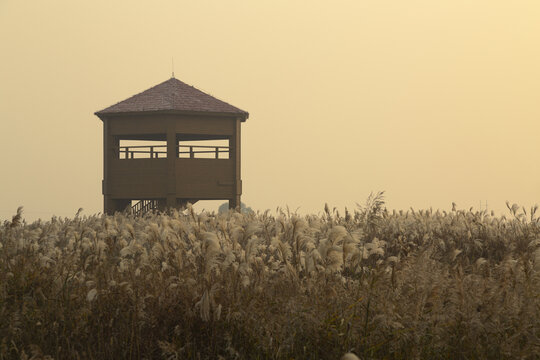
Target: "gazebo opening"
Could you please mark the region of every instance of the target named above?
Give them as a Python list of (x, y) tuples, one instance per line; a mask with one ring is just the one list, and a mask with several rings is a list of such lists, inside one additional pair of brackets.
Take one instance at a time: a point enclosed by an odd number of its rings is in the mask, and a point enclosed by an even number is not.
[(186, 140), (180, 140), (178, 144), (179, 150), (179, 158), (184, 158), (229, 159), (229, 138), (225, 139), (218, 139)]
[[(166, 139), (162, 140), (131, 140), (119, 138), (118, 159), (150, 159), (167, 158), (167, 144)], [(162, 135), (165, 139), (165, 134)]]

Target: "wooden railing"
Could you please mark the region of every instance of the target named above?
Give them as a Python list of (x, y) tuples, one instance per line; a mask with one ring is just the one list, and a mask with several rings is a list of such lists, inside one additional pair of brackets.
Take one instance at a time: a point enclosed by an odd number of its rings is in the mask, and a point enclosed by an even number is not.
[[(155, 158), (167, 158), (167, 145), (146, 146), (142, 145), (140, 146), (120, 146), (115, 148), (115, 156), (120, 159)], [(178, 145), (176, 157), (193, 158), (207, 158), (220, 159), (220, 154), (227, 155), (226, 158), (228, 158), (230, 150), (229, 146), (214, 146), (192, 145)], [(205, 156), (207, 155), (197, 156), (200, 154), (214, 154), (210, 157)]]
[[(189, 154), (189, 158), (197, 158), (196, 154), (214, 154), (213, 159), (219, 159), (219, 154), (225, 154), (229, 155), (229, 146), (219, 146), (185, 145), (180, 145), (178, 148), (178, 156), (182, 158), (182, 154)], [(186, 149), (183, 151), (181, 150)]]
[(167, 158), (167, 145), (149, 146), (142, 146), (121, 146), (117, 148), (118, 150), (117, 154), (119, 159), (132, 159), (137, 158), (138, 154), (143, 154), (148, 156), (143, 156), (143, 158)]
[(158, 201), (156, 200), (141, 200), (131, 207), (132, 213), (136, 216), (141, 216), (145, 214), (150, 211), (155, 210), (158, 208)]

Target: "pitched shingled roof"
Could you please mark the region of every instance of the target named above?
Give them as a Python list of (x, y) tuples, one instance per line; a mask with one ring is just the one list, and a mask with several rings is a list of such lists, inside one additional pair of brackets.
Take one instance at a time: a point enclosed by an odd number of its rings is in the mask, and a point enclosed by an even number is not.
[(169, 112), (186, 112), (203, 113), (226, 114), (239, 115), (245, 120), (249, 115), (247, 112), (240, 109), (213, 97), (175, 78), (172, 78), (116, 104), (95, 113), (99, 118), (102, 115), (112, 115), (126, 113)]

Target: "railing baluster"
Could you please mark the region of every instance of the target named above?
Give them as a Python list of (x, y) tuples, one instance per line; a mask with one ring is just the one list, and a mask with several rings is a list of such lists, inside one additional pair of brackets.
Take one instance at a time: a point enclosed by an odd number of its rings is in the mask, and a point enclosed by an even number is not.
[(157, 209), (158, 207), (158, 201), (156, 200), (141, 200), (131, 207), (132, 213), (135, 216), (142, 216), (145, 214), (149, 211), (153, 211)]

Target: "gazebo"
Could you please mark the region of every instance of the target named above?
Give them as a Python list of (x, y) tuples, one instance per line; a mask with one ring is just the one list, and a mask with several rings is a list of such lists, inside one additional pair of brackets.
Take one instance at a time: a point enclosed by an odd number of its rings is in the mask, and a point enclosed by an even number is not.
[(200, 200), (228, 200), (230, 209), (239, 207), (242, 188), (240, 168), (241, 158), (241, 123), (247, 120), (249, 113), (201, 91), (173, 77), (149, 89), (95, 113), (103, 121), (103, 140), (104, 172), (102, 186), (105, 213), (110, 214), (131, 207), (138, 214), (151, 210), (185, 206), (187, 202), (194, 203)]

